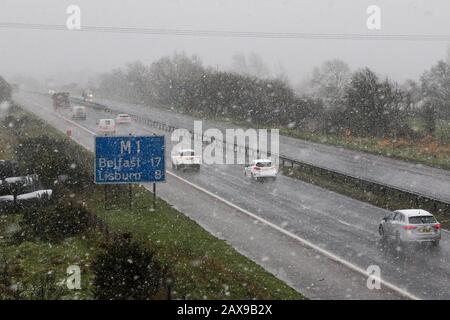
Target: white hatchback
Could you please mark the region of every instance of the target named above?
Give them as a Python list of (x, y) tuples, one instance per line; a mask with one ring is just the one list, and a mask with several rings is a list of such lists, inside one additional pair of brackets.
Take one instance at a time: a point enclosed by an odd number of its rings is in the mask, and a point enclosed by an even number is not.
[(180, 169), (186, 169), (191, 168), (196, 171), (200, 171), (200, 157), (196, 155), (194, 150), (190, 149), (183, 149), (181, 150), (174, 150), (171, 157), (172, 163), (172, 168), (177, 170)]
[(100, 134), (106, 134), (104, 135), (110, 134), (114, 134), (116, 133), (116, 129), (115, 120), (113, 119), (100, 119), (97, 123), (97, 132)]
[(382, 237), (382, 240), (395, 239), (398, 244), (409, 242), (430, 242), (434, 245), (438, 246), (441, 238), (441, 225), (431, 213), (422, 209), (408, 209), (404, 210), (398, 210), (388, 213), (382, 220), (379, 225), (379, 233)]
[(245, 176), (249, 176), (256, 180), (271, 179), (275, 180), (277, 176), (277, 170), (270, 159), (257, 159), (252, 161), (247, 165), (245, 166), (244, 170)]
[(72, 118), (75, 119), (81, 119), (86, 120), (87, 115), (86, 110), (87, 109), (83, 106), (74, 106), (72, 109)]

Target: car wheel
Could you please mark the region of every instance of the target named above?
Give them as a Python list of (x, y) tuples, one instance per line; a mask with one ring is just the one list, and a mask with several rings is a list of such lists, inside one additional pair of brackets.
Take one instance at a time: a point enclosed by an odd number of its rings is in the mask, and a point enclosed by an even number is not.
[(381, 238), (380, 239), (381, 242), (384, 243), (388, 242), (388, 237), (382, 225), (380, 225), (379, 228), (379, 234)]
[(379, 228), (379, 235), (383, 237), (384, 238), (385, 237), (385, 233), (382, 225), (380, 225)]

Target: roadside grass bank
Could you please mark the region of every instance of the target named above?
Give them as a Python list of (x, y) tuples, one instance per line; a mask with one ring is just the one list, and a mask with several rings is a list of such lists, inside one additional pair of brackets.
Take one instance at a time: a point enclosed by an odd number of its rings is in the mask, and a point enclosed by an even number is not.
[[(119, 209), (106, 210), (102, 202), (103, 192), (97, 189), (88, 201), (88, 207), (108, 225), (111, 231), (122, 233), (132, 233), (134, 238), (155, 250), (159, 259), (164, 266), (170, 267), (175, 281), (173, 288), (174, 297), (184, 299), (298, 299), (302, 297), (251, 261), (238, 253), (224, 241), (219, 240), (205, 231), (194, 221), (185, 217), (163, 200), (157, 199), (156, 209), (152, 210), (152, 195), (142, 187), (134, 187), (133, 210)], [(126, 192), (123, 196), (123, 203), (127, 202)]]
[[(52, 138), (59, 142), (64, 141), (64, 150), (74, 156), (75, 167), (89, 178), (80, 185), (68, 185), (63, 187), (69, 198), (80, 203), (103, 224), (103, 228), (93, 228), (83, 234), (69, 237), (57, 242), (45, 241), (41, 239), (26, 239), (18, 242), (14, 236), (21, 233), (22, 212), (4, 215), (0, 215), (0, 249), (5, 272), (3, 276), (11, 281), (3, 283), (3, 289), (7, 291), (10, 298), (17, 292), (17, 298), (41, 297), (51, 299), (91, 299), (95, 297), (95, 275), (92, 266), (105, 241), (113, 235), (129, 234), (143, 249), (151, 250), (171, 281), (170, 288), (157, 295), (157, 298), (165, 298), (169, 290), (171, 299), (304, 299), (305, 297), (265, 270), (260, 266), (242, 255), (225, 242), (216, 238), (204, 230), (195, 222), (173, 208), (163, 200), (158, 198), (156, 208), (152, 210), (153, 194), (140, 186), (134, 186), (134, 194), (133, 207), (129, 210), (122, 198), (127, 194), (116, 194), (114, 201), (122, 204), (106, 211), (103, 202), (103, 187), (93, 185), (93, 154), (34, 116), (16, 106), (11, 109), (6, 119), (2, 119), (3, 127), (0, 132), (0, 138), (13, 144), (12, 149), (17, 148), (17, 143), (23, 139), (42, 139), (28, 141), (47, 141)], [(82, 282), (81, 290), (69, 291), (59, 284), (66, 278), (66, 268), (71, 264), (77, 264), (81, 266)], [(22, 290), (16, 290), (18, 286), (22, 286)], [(15, 156), (13, 151), (9, 156)]]
[[(0, 153), (0, 159), (13, 159), (14, 157), (14, 146), (17, 142), (15, 137), (13, 135), (9, 135), (7, 129), (0, 126), (0, 146), (1, 144)], [(0, 120), (1, 122), (1, 117)]]
[[(15, 241), (15, 234), (20, 231), (21, 213), (10, 215), (0, 215), (0, 279), (0, 300), (18, 299), (33, 300), (61, 300), (94, 299), (92, 292), (92, 282), (94, 275), (90, 267), (101, 242), (103, 238), (101, 234), (94, 232), (80, 236), (66, 238), (62, 242), (53, 243), (35, 240)], [(67, 268), (72, 265), (80, 266), (81, 273), (81, 290), (69, 290), (66, 284), (67, 276)]]

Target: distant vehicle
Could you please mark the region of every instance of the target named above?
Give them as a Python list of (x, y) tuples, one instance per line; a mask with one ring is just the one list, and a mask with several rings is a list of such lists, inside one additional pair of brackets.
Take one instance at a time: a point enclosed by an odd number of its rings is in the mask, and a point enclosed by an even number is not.
[(49, 91), (48, 89), (48, 94), (51, 95), (55, 94), (55, 90), (50, 89)]
[(259, 180), (270, 179), (275, 180), (277, 176), (277, 170), (270, 159), (255, 159), (245, 166), (244, 171), (245, 176), (249, 176), (255, 180)]
[(67, 92), (60, 92), (52, 94), (53, 104), (55, 110), (62, 109), (70, 109), (71, 106), (69, 98), (69, 93)]
[(180, 149), (182, 150), (175, 151), (171, 158), (172, 164), (172, 168), (176, 170), (181, 169), (192, 169), (196, 171), (200, 171), (200, 157), (195, 155), (195, 154), (194, 150), (190, 149)]
[(82, 95), (83, 100), (87, 102), (93, 102), (93, 94), (91, 90), (83, 90)]
[(2, 180), (0, 180), (0, 184), (7, 184), (10, 186), (16, 186), (22, 188), (29, 188), (33, 189), (33, 191), (40, 186), (40, 180), (38, 175), (34, 174), (30, 175), (24, 176), (9, 177)]
[(420, 209), (408, 209), (404, 210), (397, 210), (386, 215), (379, 224), (379, 233), (383, 240), (394, 239), (399, 243), (410, 242), (430, 242), (434, 245), (438, 246), (441, 238), (441, 225), (430, 212)]
[(74, 106), (72, 109), (72, 118), (75, 119), (81, 119), (86, 120), (87, 116), (86, 109), (84, 106)]
[(14, 201), (14, 196), (12, 195), (3, 195), (5, 196), (0, 196), (0, 202), (4, 202), (11, 203)]
[(131, 119), (130, 115), (126, 114), (119, 114), (116, 118), (116, 124), (130, 124), (132, 120)]
[(10, 209), (14, 209), (14, 206), (18, 203), (25, 205), (29, 205), (38, 204), (50, 199), (52, 194), (52, 189), (42, 190), (38, 174), (31, 174), (33, 175), (11, 177), (0, 180), (0, 210), (6, 212)]
[(97, 132), (101, 134), (115, 134), (116, 132), (116, 127), (115, 120), (113, 119), (100, 119), (97, 123)]
[(44, 190), (40, 190), (28, 193), (22, 194), (17, 196), (17, 201), (21, 202), (33, 200), (50, 199), (52, 195), (53, 191), (50, 189), (46, 189)]

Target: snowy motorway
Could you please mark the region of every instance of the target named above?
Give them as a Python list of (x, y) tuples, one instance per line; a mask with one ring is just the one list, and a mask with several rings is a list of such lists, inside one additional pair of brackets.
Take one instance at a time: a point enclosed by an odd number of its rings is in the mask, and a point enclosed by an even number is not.
[[(450, 171), (407, 162), (333, 146), (327, 145), (281, 136), (280, 141), (280, 154), (292, 159), (301, 161), (356, 177), (419, 194), (445, 202), (450, 203)], [(173, 126), (182, 128), (193, 129), (194, 118), (186, 115), (159, 108), (132, 104), (103, 99), (98, 99), (94, 101), (106, 105), (111, 109), (148, 117), (150, 114), (152, 119)], [(221, 122), (203, 120), (203, 130), (210, 128), (217, 128), (222, 130), (238, 127), (231, 124), (225, 124)]]
[[(450, 244), (448, 232), (444, 232), (440, 248), (434, 249), (427, 246), (413, 247), (398, 251), (393, 247), (380, 245), (377, 230), (380, 219), (386, 214), (384, 210), (281, 175), (276, 181), (262, 184), (253, 182), (244, 176), (242, 165), (203, 165), (200, 173), (182, 172), (167, 176), (167, 182), (158, 185), (158, 195), (195, 220), (211, 233), (225, 240), (238, 250), (310, 298), (317, 299), (398, 299), (416, 297), (426, 299), (450, 299)], [(112, 117), (109, 113), (88, 109), (88, 120), (75, 122), (65, 119), (66, 115), (53, 112), (51, 98), (27, 93), (19, 93), (14, 97), (17, 102), (63, 132), (70, 128), (74, 139), (89, 149), (93, 150), (96, 119)], [(445, 171), (419, 167), (388, 159), (382, 161), (368, 155), (361, 156), (366, 160), (356, 159), (351, 151), (338, 151), (334, 148), (336, 163), (344, 163), (346, 157), (354, 159), (360, 171), (376, 162), (382, 172), (377, 175), (406, 180), (419, 176), (429, 183), (433, 183), (433, 190), (450, 199), (450, 177)], [(367, 277), (356, 270), (364, 270), (372, 265), (380, 266), (383, 283), (380, 290), (369, 290), (366, 285)], [(135, 134), (166, 134), (140, 124), (133, 124), (131, 131)], [(156, 120), (180, 127), (192, 127), (170, 122), (186, 116), (175, 114), (170, 121), (160, 112), (150, 116)], [(288, 140), (282, 140), (281, 153), (290, 156), (282, 145)], [(128, 128), (119, 129), (118, 134), (128, 134)], [(423, 188), (420, 184), (410, 182), (410, 187)], [(171, 150), (170, 137), (167, 141), (167, 151)], [(115, 105), (108, 104), (112, 109), (120, 107), (116, 101)], [(303, 151), (307, 155), (312, 156), (312, 151)], [(375, 169), (366, 173), (375, 175)], [(338, 261), (331, 260), (330, 254)]]

